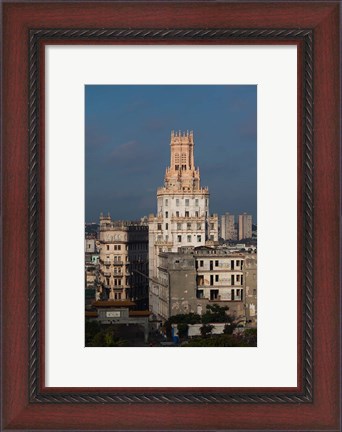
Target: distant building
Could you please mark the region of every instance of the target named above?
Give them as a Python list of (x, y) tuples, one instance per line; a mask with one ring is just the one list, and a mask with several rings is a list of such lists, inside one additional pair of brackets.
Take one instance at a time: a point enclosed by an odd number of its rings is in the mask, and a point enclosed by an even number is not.
[(242, 214), (238, 216), (238, 240), (244, 239), (248, 239), (252, 238), (252, 216), (245, 213)]
[(229, 213), (225, 213), (225, 214), (221, 216), (221, 238), (225, 240), (237, 240), (237, 232), (235, 226), (235, 216)]
[(102, 298), (107, 298), (111, 300), (131, 300), (136, 302), (140, 307), (147, 307), (148, 300), (148, 282), (147, 278), (148, 270), (148, 227), (139, 222), (117, 221), (112, 221), (109, 215), (104, 217), (101, 213), (99, 233), (100, 234), (99, 281), (98, 289)]
[(213, 243), (218, 242), (218, 216), (209, 214), (209, 189), (200, 186), (200, 169), (195, 167), (194, 154), (194, 141), (193, 132), (182, 133), (172, 132), (170, 146), (171, 151), (170, 166), (166, 169), (164, 185), (157, 190), (157, 216), (150, 215), (148, 222), (149, 228), (149, 260), (150, 292), (150, 307), (155, 316), (159, 315), (158, 305), (159, 301), (159, 280), (160, 254), (166, 252), (178, 252), (179, 248), (186, 246), (197, 247), (205, 244), (209, 241)]

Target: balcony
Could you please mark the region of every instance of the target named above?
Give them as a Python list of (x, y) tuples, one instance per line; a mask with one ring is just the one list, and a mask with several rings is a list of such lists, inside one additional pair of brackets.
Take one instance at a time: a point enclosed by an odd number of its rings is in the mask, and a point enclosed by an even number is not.
[(123, 261), (114, 261), (113, 264), (115, 266), (122, 266), (124, 264)]

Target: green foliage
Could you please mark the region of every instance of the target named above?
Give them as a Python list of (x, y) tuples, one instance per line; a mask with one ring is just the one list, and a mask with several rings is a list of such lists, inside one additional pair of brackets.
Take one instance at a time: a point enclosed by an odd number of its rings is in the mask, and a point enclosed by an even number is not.
[(205, 337), (194, 338), (189, 341), (186, 347), (247, 347), (249, 346), (245, 340), (241, 337), (236, 335), (220, 334), (222, 335), (213, 335), (209, 338)]
[(230, 323), (229, 323), (224, 326), (224, 328), (223, 333), (229, 335), (233, 334), (234, 329), (236, 328), (236, 324)]
[(211, 333), (213, 329), (215, 327), (209, 324), (204, 324), (200, 329), (201, 335), (204, 337), (206, 337), (211, 334)]
[(243, 334), (243, 337), (248, 346), (257, 346), (257, 330), (256, 328), (246, 329), (245, 330)]
[(177, 325), (178, 335), (180, 339), (186, 338), (188, 335), (188, 333), (189, 325), (185, 323), (178, 323)]
[(202, 316), (202, 323), (221, 323), (230, 322), (233, 320), (226, 313), (226, 311), (230, 308), (226, 307), (228, 306), (222, 307), (216, 304), (212, 304), (214, 305), (207, 305), (207, 311)]
[(172, 316), (171, 316), (168, 320), (170, 324), (177, 324), (181, 323), (190, 324), (196, 324), (201, 323), (201, 319), (200, 315), (194, 313), (191, 313), (187, 314), (180, 314)]
[(86, 322), (85, 345), (89, 347), (114, 347), (127, 346), (127, 341), (119, 338), (116, 334), (116, 330), (114, 326), (108, 326), (102, 325), (95, 321)]

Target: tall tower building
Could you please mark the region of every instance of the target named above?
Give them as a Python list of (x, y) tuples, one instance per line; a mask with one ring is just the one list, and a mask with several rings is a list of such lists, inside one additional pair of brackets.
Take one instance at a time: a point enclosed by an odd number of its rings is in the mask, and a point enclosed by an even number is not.
[[(163, 187), (157, 189), (157, 216), (149, 215), (149, 265), (150, 287), (150, 309), (155, 312), (153, 297), (159, 297), (160, 285), (152, 280), (159, 282), (159, 253), (166, 252), (177, 252), (180, 247), (195, 247), (205, 245), (207, 241), (218, 241), (218, 215), (209, 216), (209, 191), (207, 187), (201, 187), (199, 167), (195, 168), (194, 153), (194, 139), (193, 132), (176, 132), (172, 131), (170, 145), (171, 154), (170, 165), (166, 169)], [(168, 281), (164, 281), (164, 286)]]
[(241, 214), (243, 215), (239, 215), (238, 224), (238, 238), (239, 240), (252, 238), (252, 216), (245, 213)]
[(225, 240), (236, 240), (237, 238), (237, 233), (235, 227), (235, 219), (234, 215), (227, 213), (225, 213), (225, 214), (221, 216), (221, 237)]

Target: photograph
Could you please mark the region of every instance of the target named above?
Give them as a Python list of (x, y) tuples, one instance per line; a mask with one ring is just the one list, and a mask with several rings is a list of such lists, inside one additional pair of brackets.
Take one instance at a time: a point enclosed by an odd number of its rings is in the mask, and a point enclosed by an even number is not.
[(257, 85), (85, 85), (85, 347), (257, 347)]

